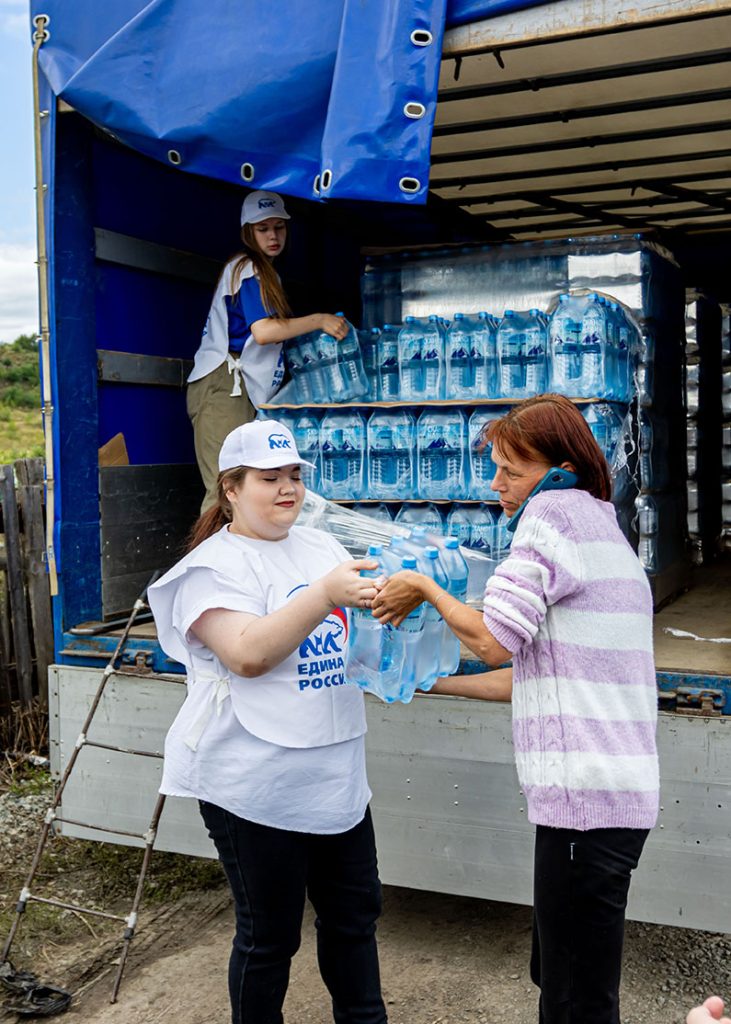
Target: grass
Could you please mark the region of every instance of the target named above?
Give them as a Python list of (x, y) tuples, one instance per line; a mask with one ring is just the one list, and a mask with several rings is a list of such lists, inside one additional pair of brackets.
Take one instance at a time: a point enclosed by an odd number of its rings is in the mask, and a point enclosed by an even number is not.
[(44, 456), (44, 443), (40, 404), (40, 391), (37, 343), (33, 337), (24, 335), (11, 344), (0, 346), (0, 463), (5, 464), (20, 458)]

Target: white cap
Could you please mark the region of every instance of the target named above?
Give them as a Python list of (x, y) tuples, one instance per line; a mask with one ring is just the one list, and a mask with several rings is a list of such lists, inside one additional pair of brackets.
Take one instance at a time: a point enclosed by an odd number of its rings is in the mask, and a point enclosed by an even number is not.
[(246, 197), (242, 206), (241, 217), (241, 225), (254, 224), (270, 218), (291, 219), (290, 215), (286, 212), (282, 198), (276, 193), (265, 191), (254, 191)]
[(294, 438), (289, 428), (279, 421), (266, 419), (253, 421), (236, 428), (227, 435), (221, 448), (218, 462), (220, 471), (243, 467), (262, 469), (271, 469), (298, 463), (302, 465), (313, 466), (314, 464), (301, 458), (298, 452)]

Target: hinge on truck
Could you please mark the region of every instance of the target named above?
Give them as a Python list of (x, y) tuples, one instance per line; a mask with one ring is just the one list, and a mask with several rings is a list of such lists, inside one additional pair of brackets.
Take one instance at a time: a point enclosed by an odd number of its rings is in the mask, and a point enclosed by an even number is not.
[(665, 710), (672, 710), (679, 714), (702, 717), (721, 717), (726, 700), (726, 695), (724, 691), (719, 689), (693, 686), (680, 686), (673, 690), (662, 690), (659, 695), (660, 701), (660, 709)]

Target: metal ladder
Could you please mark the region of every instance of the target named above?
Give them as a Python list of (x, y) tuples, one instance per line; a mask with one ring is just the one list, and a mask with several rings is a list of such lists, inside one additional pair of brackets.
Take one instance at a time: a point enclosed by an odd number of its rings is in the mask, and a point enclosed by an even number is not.
[[(148, 588), (158, 576), (156, 571), (135, 603), (112, 656), (105, 668), (91, 705), (56, 791), (54, 799), (46, 815), (30, 868), (16, 906), (16, 914), (0, 958), (0, 963), (7, 961), (22, 917), (31, 901), (84, 914), (119, 921), (125, 924), (122, 949), (111, 995), (110, 1003), (116, 1002), (131, 943), (135, 933), (144, 884), (150, 861), (160, 818), (165, 802), (164, 795), (158, 795), (147, 832), (141, 834), (92, 824), (61, 817), (57, 813), (64, 791), (82, 750), (89, 747), (131, 755), (163, 759), (161, 753), (99, 743), (89, 739), (88, 734), (108, 682), (112, 676), (119, 673), (117, 665), (135, 620), (141, 611), (148, 608), (145, 598)], [(74, 825), (110, 834), (139, 839), (144, 842), (144, 850), (131, 910), (128, 915), (122, 916), (35, 895), (32, 891), (32, 886), (54, 823)]]

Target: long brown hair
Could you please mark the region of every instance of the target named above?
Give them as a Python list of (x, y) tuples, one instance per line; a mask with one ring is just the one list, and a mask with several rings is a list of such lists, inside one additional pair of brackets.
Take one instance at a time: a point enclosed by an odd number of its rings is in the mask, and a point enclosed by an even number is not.
[(489, 443), (496, 444), (503, 449), (508, 446), (522, 459), (535, 459), (537, 454), (552, 466), (559, 466), (566, 461), (572, 464), (578, 477), (577, 487), (587, 491), (600, 500), (608, 501), (611, 497), (611, 478), (606, 460), (581, 412), (569, 399), (559, 394), (547, 393), (519, 402), (503, 417), (487, 424), (482, 437), (483, 446)]
[(244, 224), (241, 230), (241, 236), (244, 246), (244, 252), (240, 254), (234, 266), (232, 276), (232, 291), (234, 295), (239, 291), (243, 272), (248, 262), (252, 263), (259, 283), (263, 305), (270, 315), (286, 320), (292, 315), (280, 280), (270, 259), (257, 246), (252, 224)]
[(191, 551), (222, 528), (226, 524), (232, 521), (232, 511), (230, 503), (226, 496), (226, 492), (239, 486), (243, 481), (250, 467), (239, 467), (220, 472), (217, 479), (217, 503), (200, 515), (192, 527), (187, 539), (187, 552)]

